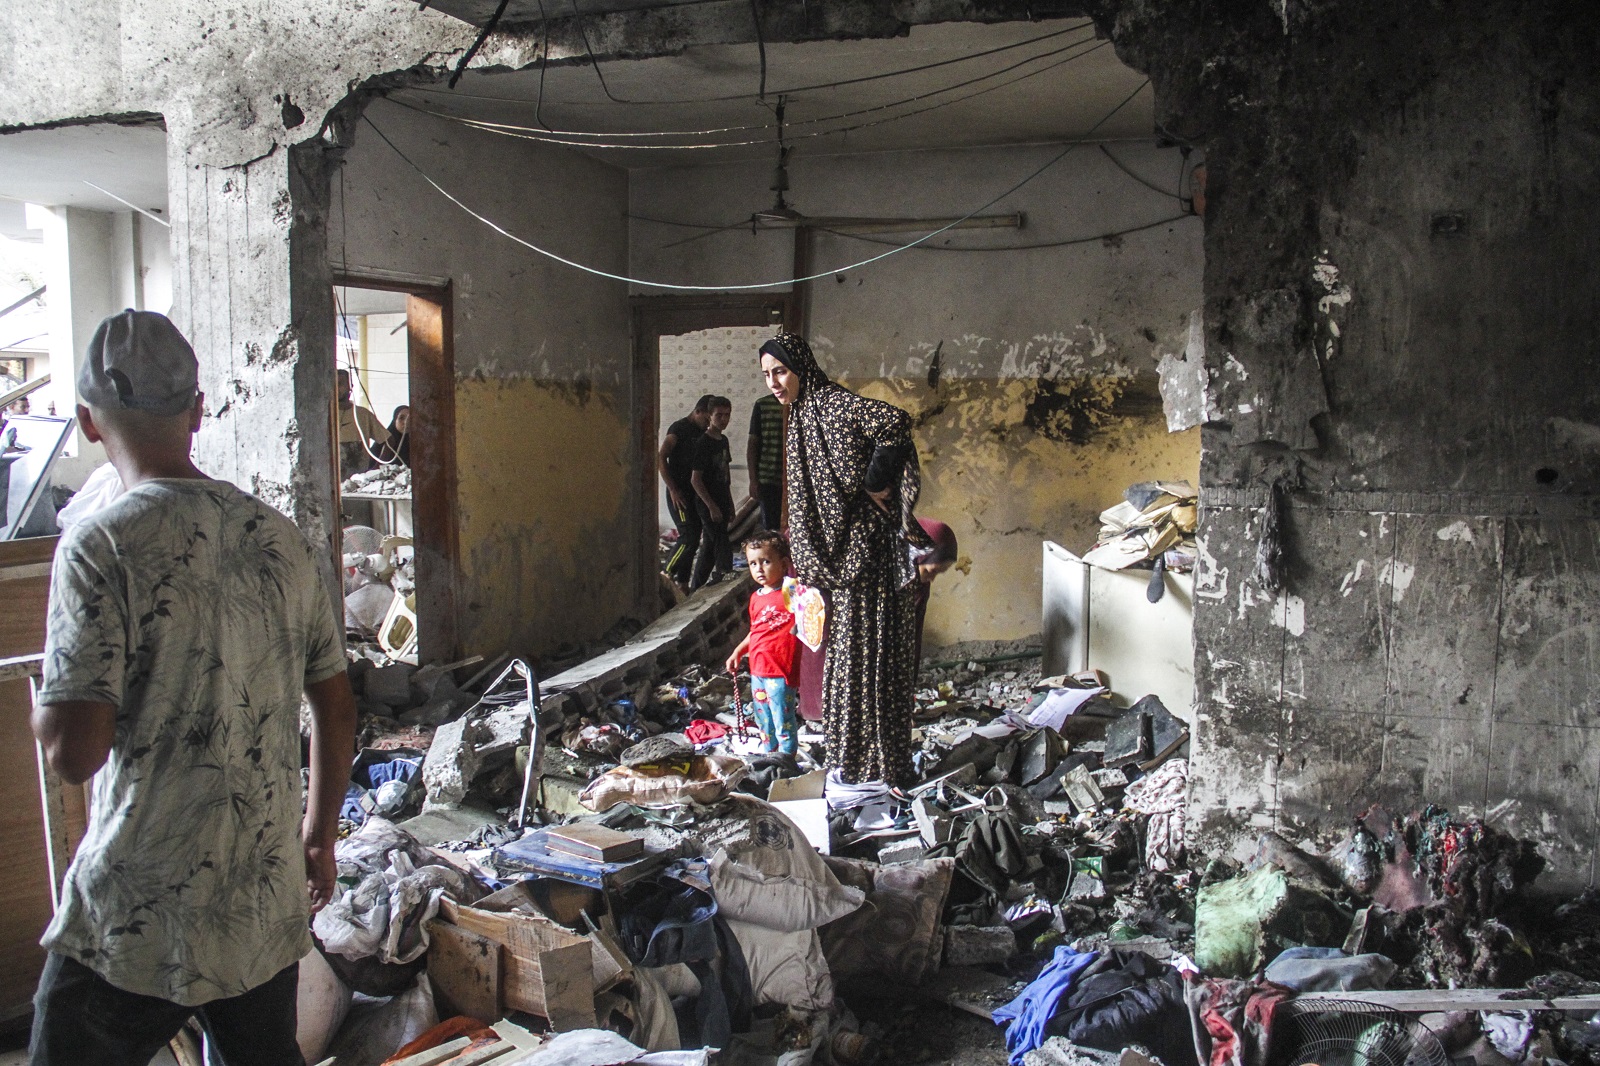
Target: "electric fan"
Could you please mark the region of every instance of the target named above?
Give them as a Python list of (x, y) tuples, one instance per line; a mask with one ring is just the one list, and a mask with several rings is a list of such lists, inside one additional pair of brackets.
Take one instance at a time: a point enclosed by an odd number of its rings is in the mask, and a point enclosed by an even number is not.
[(1410, 1016), (1378, 1005), (1355, 1000), (1316, 999), (1290, 1002), (1277, 1011), (1271, 1033), (1272, 1061), (1279, 1066), (1449, 1066), (1449, 1058), (1433, 1032)]

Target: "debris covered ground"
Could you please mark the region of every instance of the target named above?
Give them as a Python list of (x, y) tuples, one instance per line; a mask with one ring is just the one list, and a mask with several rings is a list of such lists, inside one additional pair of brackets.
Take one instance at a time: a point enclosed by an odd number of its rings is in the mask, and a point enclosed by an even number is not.
[[(1296, 841), (1269, 831), (1245, 864), (1190, 853), (1186, 825), (1189, 726), (1152, 695), (1125, 691), (1094, 671), (1043, 678), (1032, 642), (929, 650), (916, 699), (916, 786), (901, 790), (847, 784), (828, 774), (820, 728), (805, 723), (797, 756), (764, 754), (746, 714), (747, 680), (715, 672), (734, 638), (750, 585), (741, 577), (701, 591), (657, 623), (563, 672), (511, 660), (416, 667), (358, 645), (350, 668), (364, 713), (339, 849), (341, 896), (315, 919), (320, 951), (303, 969), (303, 1031), (307, 1062), (381, 1063), (435, 1042), (514, 1062), (956, 1063), (1293, 1066), (1296, 1062), (1497, 1066), (1600, 1063), (1599, 1000), (1567, 999), (1600, 993), (1600, 893), (1554, 902), (1535, 895), (1542, 862), (1535, 848), (1479, 821), (1418, 802), (1411, 811), (1366, 810), (1339, 839)], [(1328, 1004), (1318, 994), (1362, 997), (1394, 989), (1455, 989), (1406, 1014), (1382, 1003)], [(1144, 566), (1184, 563), (1172, 531), (1146, 538)], [(1149, 500), (1169, 522), (1183, 500)], [(1113, 537), (1139, 525), (1125, 513)]]

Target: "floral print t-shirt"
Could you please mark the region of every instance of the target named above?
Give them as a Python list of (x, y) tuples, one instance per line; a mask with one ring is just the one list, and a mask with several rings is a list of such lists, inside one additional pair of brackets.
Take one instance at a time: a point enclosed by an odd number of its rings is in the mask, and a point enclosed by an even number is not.
[(41, 703), (98, 702), (116, 705), (116, 731), (109, 759), (94, 778), (88, 828), (66, 876), (61, 905), (41, 941), (46, 947), (81, 962), (121, 989), (191, 1006), (241, 994), (267, 981), (309, 951), (308, 902), (301, 842), (302, 797), (299, 717), (303, 688), (344, 670), (343, 636), (311, 545), (287, 518), (257, 499), (221, 481), (163, 479), (145, 482), (64, 534), (54, 555)]

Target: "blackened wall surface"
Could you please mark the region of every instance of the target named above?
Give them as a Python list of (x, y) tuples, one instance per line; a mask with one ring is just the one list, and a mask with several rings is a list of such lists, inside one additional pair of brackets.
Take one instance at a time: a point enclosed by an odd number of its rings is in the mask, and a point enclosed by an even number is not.
[[(1202, 836), (1219, 845), (1273, 825), (1332, 831), (1372, 802), (1403, 808), (1430, 800), (1497, 816), (1512, 830), (1538, 839), (1552, 863), (1552, 884), (1593, 881), (1600, 780), (1600, 688), (1594, 680), (1600, 624), (1596, 451), (1600, 451), (1600, 385), (1595, 371), (1600, 291), (1591, 279), (1600, 233), (1592, 203), (1597, 181), (1596, 15), (1591, 6), (1550, 2), (1454, 7), (1284, 0), (1281, 4), (1106, 4), (1100, 15), (1127, 60), (1152, 74), (1160, 92), (1159, 118), (1174, 134), (1206, 141), (1209, 169), (1206, 256), (1207, 365), (1217, 414), (1202, 436), (1203, 571), (1196, 589), (1200, 724), (1193, 799)], [(1270, 486), (1285, 490), (1282, 586), (1255, 576)]]

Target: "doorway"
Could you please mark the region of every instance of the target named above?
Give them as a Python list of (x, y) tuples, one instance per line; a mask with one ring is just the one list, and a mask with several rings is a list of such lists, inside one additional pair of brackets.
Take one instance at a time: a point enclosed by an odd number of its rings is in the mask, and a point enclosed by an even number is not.
[(657, 464), (657, 451), (668, 425), (689, 412), (702, 393), (725, 395), (733, 402), (733, 420), (729, 427), (735, 505), (744, 500), (748, 479), (744, 456), (749, 414), (754, 399), (764, 392), (754, 356), (755, 347), (794, 320), (793, 296), (787, 292), (743, 296), (685, 297), (637, 297), (633, 299), (634, 339), (635, 420), (641, 447), (636, 531), (639, 550), (640, 603), (651, 602), (658, 598), (662, 536), (673, 527)]
[(337, 403), (330, 416), (341, 533), (338, 554), (345, 580), (346, 627), (379, 644), (387, 652), (412, 663), (453, 660), (458, 649), (454, 587), (459, 561), (454, 513), (457, 499), (454, 368), (449, 287), (336, 273), (333, 280), (338, 329), (337, 368), (349, 382), (349, 409)]

